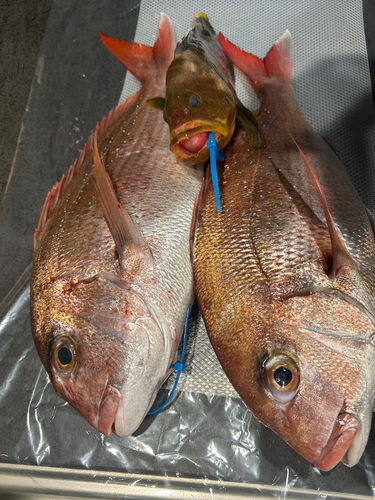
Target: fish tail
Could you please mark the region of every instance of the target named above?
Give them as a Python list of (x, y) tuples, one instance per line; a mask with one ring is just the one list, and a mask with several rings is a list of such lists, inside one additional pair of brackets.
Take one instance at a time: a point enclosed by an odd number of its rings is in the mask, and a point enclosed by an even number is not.
[(254, 88), (257, 92), (261, 92), (270, 79), (276, 77), (290, 84), (293, 82), (293, 74), (292, 39), (289, 30), (286, 30), (269, 51), (264, 59), (259, 58), (238, 48), (228, 40), (220, 33), (218, 38), (224, 52), (234, 64), (246, 74)]
[(196, 25), (197, 24), (199, 24), (209, 32), (211, 36), (216, 36), (216, 34), (212, 26), (209, 21), (208, 17), (205, 13), (201, 12), (195, 16)]
[(158, 38), (153, 47), (135, 43), (132, 44), (127, 41), (111, 37), (100, 33), (101, 40), (106, 47), (139, 81), (143, 82), (151, 72), (157, 69), (163, 69), (167, 70), (174, 57), (175, 40), (173, 28), (170, 20), (167, 15), (162, 13), (159, 29)]

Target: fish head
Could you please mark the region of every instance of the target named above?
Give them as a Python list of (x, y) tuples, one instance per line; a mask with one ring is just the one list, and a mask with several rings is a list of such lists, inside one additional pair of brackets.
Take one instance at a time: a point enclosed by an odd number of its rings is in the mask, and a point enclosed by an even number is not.
[(176, 56), (168, 69), (166, 84), (166, 98), (164, 112), (165, 119), (170, 129), (170, 148), (177, 158), (187, 164), (192, 165), (205, 161), (209, 158), (207, 143), (209, 132), (214, 132), (219, 151), (227, 145), (234, 131), (237, 113), (235, 92), (229, 81), (223, 79), (209, 62), (190, 50)]
[(321, 470), (331, 470), (340, 460), (351, 467), (358, 462), (365, 448), (370, 430), (374, 395), (373, 339), (374, 326), (368, 315), (358, 307), (339, 297), (316, 293), (305, 297), (294, 297), (279, 301), (265, 301), (246, 305), (247, 311), (252, 311), (249, 321), (234, 324), (229, 333), (231, 341), (226, 353), (219, 343), (215, 348), (228, 376), (244, 401), (259, 420), (274, 431), (302, 456)]
[(139, 294), (125, 288), (106, 277), (98, 277), (91, 281), (67, 285), (66, 280), (57, 280), (43, 292), (32, 295), (32, 319), (34, 339), (39, 354), (57, 393), (68, 402), (95, 428), (106, 436), (116, 434), (123, 437), (130, 435), (137, 429), (149, 410), (161, 385), (170, 372), (171, 343), (167, 324), (160, 313)]

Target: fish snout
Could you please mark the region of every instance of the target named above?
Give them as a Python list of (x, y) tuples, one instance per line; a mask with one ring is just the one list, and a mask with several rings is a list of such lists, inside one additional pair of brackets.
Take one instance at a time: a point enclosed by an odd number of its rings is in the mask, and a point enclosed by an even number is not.
[(110, 385), (107, 385), (102, 398), (99, 408), (97, 420), (95, 427), (101, 433), (108, 437), (112, 436), (115, 432), (115, 423), (118, 411), (122, 398), (122, 394), (117, 389)]
[(352, 415), (347, 413), (343, 413), (338, 416), (335, 423), (330, 437), (327, 443), (323, 448), (318, 458), (312, 464), (323, 471), (329, 471), (341, 460), (350, 466), (352, 460), (347, 455), (357, 455), (356, 450), (352, 450), (352, 453), (350, 453), (351, 448), (356, 448), (356, 443), (360, 444), (359, 439), (355, 440), (356, 436), (360, 436), (361, 425), (357, 418)]

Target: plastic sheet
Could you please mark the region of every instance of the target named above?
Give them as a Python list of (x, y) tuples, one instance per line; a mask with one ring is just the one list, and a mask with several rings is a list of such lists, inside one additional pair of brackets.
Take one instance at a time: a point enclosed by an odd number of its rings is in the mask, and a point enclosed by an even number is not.
[[(323, 498), (329, 492), (342, 492), (354, 495), (375, 495), (375, 430), (371, 434), (365, 453), (358, 465), (351, 469), (340, 464), (330, 473), (322, 473), (304, 460), (271, 431), (260, 424), (235, 394), (220, 368), (210, 347), (196, 305), (192, 312), (189, 324), (187, 360), (188, 369), (174, 403), (161, 413), (146, 419), (136, 433), (128, 438), (106, 438), (96, 431), (66, 403), (56, 395), (40, 362), (31, 337), (28, 283), (24, 283), (1, 318), (0, 327), (0, 449), (0, 462), (16, 464), (82, 468), (94, 471), (111, 471), (162, 475), (171, 477), (206, 478), (258, 484), (260, 493), (264, 484), (282, 488), (284, 498), (297, 487), (316, 492), (311, 498)], [(109, 54), (104, 57), (96, 46), (91, 63), (96, 73), (88, 84), (90, 66), (78, 69), (73, 43), (88, 43), (87, 51), (93, 50), (88, 37), (80, 39), (86, 27), (92, 37), (101, 30), (113, 36), (126, 37), (119, 22), (137, 18), (139, 6), (113, 2), (64, 1), (54, 3), (40, 55), (41, 62), (34, 83), (34, 91), (24, 118), (25, 130), (9, 193), (2, 206), (0, 229), (3, 247), (0, 262), (7, 272), (3, 282), (3, 295), (11, 289), (10, 285), (30, 261), (31, 238), (46, 192), (68, 167), (85, 141), (96, 119), (101, 117), (100, 96), (108, 103), (108, 95), (116, 102), (121, 92), (117, 81), (116, 96), (105, 68), (111, 65)], [(297, 95), (314, 126), (329, 139), (348, 167), (358, 190), (370, 208), (375, 208), (375, 181), (370, 166), (375, 155), (374, 120), (361, 14), (361, 3), (357, 1), (324, 3), (264, 2), (240, 2), (236, 8), (223, 2), (206, 2), (205, 9), (214, 26), (238, 43), (231, 30), (253, 34), (254, 45), (241, 45), (261, 56), (287, 27), (291, 30), (295, 40), (296, 78)], [(141, 2), (136, 41), (151, 44), (156, 33), (160, 10), (170, 15), (180, 38), (189, 28), (193, 15), (202, 10), (202, 5), (194, 1), (188, 8), (175, 2), (145, 1)], [(116, 7), (120, 18), (103, 28), (101, 23), (105, 13)], [(63, 51), (71, 55), (78, 76), (63, 74), (71, 68), (68, 58), (55, 62)], [(101, 92), (80, 110), (79, 101), (93, 94), (98, 87)], [(134, 83), (127, 74), (123, 96), (132, 92)], [(18, 255), (15, 259), (13, 234), (17, 235)], [(95, 117), (90, 124), (85, 114), (87, 107)], [(84, 86), (85, 94), (74, 96), (76, 89)], [(246, 93), (243, 81), (239, 78), (240, 93)], [(38, 187), (36, 194), (30, 194), (30, 184)], [(70, 82), (61, 88), (57, 84), (60, 79)], [(72, 98), (58, 92), (67, 92), (72, 85)], [(72, 114), (66, 120), (66, 105)], [(314, 42), (319, 46), (318, 55), (314, 50)]]

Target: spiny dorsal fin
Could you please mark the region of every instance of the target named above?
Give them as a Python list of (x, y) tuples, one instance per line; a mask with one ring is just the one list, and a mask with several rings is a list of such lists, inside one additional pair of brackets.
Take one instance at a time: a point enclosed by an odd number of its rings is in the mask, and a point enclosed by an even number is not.
[[(48, 193), (42, 209), (37, 228), (34, 233), (33, 250), (34, 255), (36, 246), (43, 228), (50, 217), (57, 203), (64, 195), (71, 180), (78, 171), (92, 150), (93, 140), (93, 131), (86, 144), (82, 150), (78, 158), (70, 168), (66, 176), (64, 174), (60, 181), (56, 183), (52, 190)], [(115, 108), (111, 110), (106, 121), (104, 116), (99, 124), (98, 122), (95, 129), (99, 141), (107, 134), (108, 130), (114, 126), (117, 121), (123, 118), (134, 109), (140, 92), (138, 92), (132, 96)]]
[(111, 178), (107, 172), (99, 155), (97, 144), (97, 134), (95, 130), (93, 145), (93, 150), (95, 182), (100, 202), (106, 222), (114, 240), (119, 260), (120, 266), (124, 268), (124, 258), (126, 259), (130, 256), (129, 247), (136, 248), (136, 254), (138, 254), (138, 261), (144, 253), (148, 257), (148, 246), (142, 234), (138, 225), (134, 222), (129, 214), (117, 199)]
[(291, 134), (289, 134), (298, 149), (301, 156), (305, 164), (318, 196), (323, 208), (331, 241), (332, 249), (332, 255), (333, 261), (330, 273), (336, 276), (342, 267), (356, 268), (357, 264), (344, 243), (332, 218), (322, 187), (316, 174), (307, 158)]

